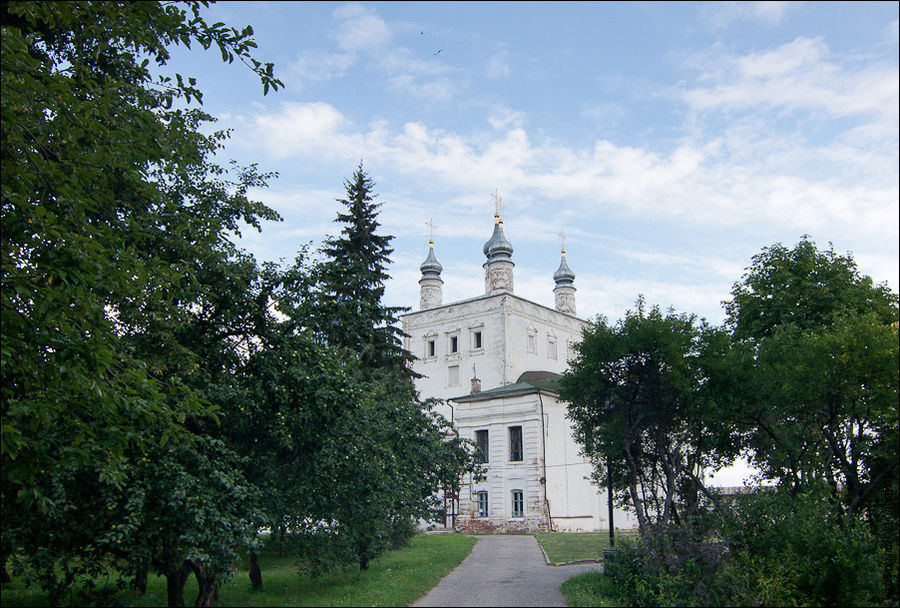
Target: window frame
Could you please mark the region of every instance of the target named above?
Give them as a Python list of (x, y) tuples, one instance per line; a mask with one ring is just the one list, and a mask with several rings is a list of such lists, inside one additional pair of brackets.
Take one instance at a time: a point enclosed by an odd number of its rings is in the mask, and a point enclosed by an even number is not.
[(526, 336), (526, 353), (531, 354), (537, 354), (538, 350), (537, 347), (537, 343), (538, 329), (530, 324), (525, 330)]
[[(480, 457), (479, 464), (488, 464), (490, 460), (489, 455), (490, 448), (489, 439), (490, 441), (489, 429), (479, 429), (475, 431), (475, 441), (480, 453)], [(481, 437), (484, 437), (484, 442), (481, 441)]]
[(476, 499), (476, 503), (477, 517), (482, 518), (488, 518), (490, 513), (489, 508), (489, 499), (487, 491), (482, 490), (475, 493)]
[(523, 427), (520, 425), (515, 425), (508, 427), (508, 439), (509, 447), (508, 454), (510, 462), (524, 462), (524, 448)]
[[(447, 368), (448, 373), (447, 380), (447, 386), (460, 386), (460, 367), (457, 363), (456, 365), (449, 365)], [(455, 369), (456, 380), (454, 384), (453, 371)]]
[(525, 514), (524, 491), (520, 489), (513, 489), (511, 492), (511, 518), (524, 518)]

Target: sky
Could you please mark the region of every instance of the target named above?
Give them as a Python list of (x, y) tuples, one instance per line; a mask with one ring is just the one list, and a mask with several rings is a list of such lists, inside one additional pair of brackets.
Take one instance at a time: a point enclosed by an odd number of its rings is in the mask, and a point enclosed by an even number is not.
[[(376, 185), (383, 234), (395, 235), (385, 304), (418, 307), (420, 271), (432, 225), (436, 256), (443, 265), (444, 303), (484, 294), (483, 245), (493, 231), (494, 192), (502, 197), (505, 233), (515, 249), (515, 293), (552, 308), (552, 275), (559, 263), (562, 232), (575, 281), (579, 317), (619, 320), (642, 293), (647, 303), (722, 323), (723, 304), (755, 254), (778, 242), (792, 248), (805, 234), (821, 248), (852, 254), (861, 272), (898, 290), (898, 4), (857, 2), (573, 3), (357, 3), (225, 2), (208, 9), (206, 19), (255, 28), (258, 60), (272, 61), (285, 89), (264, 96), (257, 78), (244, 66), (223, 64), (217, 52), (178, 51), (171, 67), (198, 79), (206, 110), (233, 133), (221, 157), (279, 172), (267, 188), (250, 194), (279, 212), (284, 221), (242, 231), (239, 244), (262, 261), (291, 261), (305, 243), (315, 248), (341, 228), (334, 220), (345, 185), (360, 161)], [(748, 471), (740, 466), (719, 475), (720, 484), (737, 486)]]
[(256, 76), (244, 66), (223, 64), (217, 52), (178, 52), (172, 67), (198, 79), (206, 110), (233, 133), (221, 157), (279, 172), (268, 188), (250, 193), (279, 212), (284, 221), (243, 231), (239, 244), (263, 261), (292, 260), (303, 244), (315, 246), (341, 228), (333, 222), (345, 184), (360, 161), (376, 185), (383, 233), (395, 235), (386, 304), (417, 307), (420, 273), (432, 222), (436, 256), (443, 266), (444, 303), (484, 293), (483, 244), (493, 231), (494, 191), (502, 197), (505, 232), (514, 248), (516, 294), (553, 307), (552, 275), (558, 266), (562, 234), (575, 281), (579, 317), (619, 320), (642, 293), (647, 302), (721, 323), (723, 304), (755, 254), (778, 242), (792, 248), (805, 234), (821, 248), (852, 254), (861, 272), (898, 290), (898, 6), (897, 2), (617, 3), (360, 3), (224, 2), (212, 6), (206, 19), (255, 28), (259, 60), (272, 61), (285, 89), (264, 96)]

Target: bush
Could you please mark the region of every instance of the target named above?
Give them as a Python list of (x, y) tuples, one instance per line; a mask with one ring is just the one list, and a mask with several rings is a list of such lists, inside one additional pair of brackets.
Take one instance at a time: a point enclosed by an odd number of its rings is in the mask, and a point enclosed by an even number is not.
[(760, 492), (738, 497), (723, 518), (725, 522), (714, 537), (702, 529), (674, 527), (649, 530), (637, 542), (626, 543), (606, 556), (604, 570), (609, 589), (616, 589), (618, 602), (629, 605), (655, 606), (678, 605), (749, 605), (753, 606), (818, 605), (864, 606), (884, 604), (889, 600), (883, 577), (884, 557), (868, 524), (857, 518), (843, 515), (821, 492), (792, 496), (784, 492)]
[(390, 545), (391, 550), (395, 550), (403, 548), (407, 546), (412, 538), (419, 532), (418, 527), (416, 522), (411, 519), (400, 519), (392, 523), (389, 535)]
[(766, 492), (741, 497), (735, 504), (733, 519), (723, 530), (732, 554), (721, 577), (733, 584), (736, 603), (746, 605), (843, 605), (850, 606), (883, 604), (886, 600), (884, 581), (880, 574), (883, 570), (883, 554), (868, 524), (855, 517), (843, 515), (824, 493), (814, 492), (791, 496), (786, 492)]
[(624, 541), (619, 549), (612, 550), (605, 554), (604, 573), (610, 580), (609, 588), (618, 590), (618, 600), (627, 605), (656, 606), (685, 605), (721, 605), (727, 602), (727, 595), (717, 582), (726, 548), (723, 543), (704, 539), (707, 535), (696, 529), (670, 527), (665, 529), (652, 529), (636, 541)]

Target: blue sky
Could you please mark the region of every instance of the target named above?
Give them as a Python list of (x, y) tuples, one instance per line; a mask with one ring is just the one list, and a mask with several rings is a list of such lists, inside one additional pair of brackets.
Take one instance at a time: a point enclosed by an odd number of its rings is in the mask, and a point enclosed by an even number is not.
[(651, 303), (722, 321), (722, 303), (754, 254), (777, 241), (792, 247), (805, 233), (820, 246), (853, 253), (862, 272), (898, 290), (898, 3), (353, 3), (229, 2), (212, 6), (207, 19), (255, 28), (259, 60), (274, 61), (285, 88), (264, 97), (253, 73), (239, 65), (223, 65), (216, 52), (178, 52), (173, 68), (198, 78), (206, 109), (234, 133), (222, 157), (280, 172), (270, 188), (253, 194), (277, 210), (285, 221), (266, 224), (261, 234), (246, 230), (240, 243), (260, 260), (291, 259), (302, 245), (335, 232), (336, 199), (360, 159), (377, 186), (384, 232), (396, 236), (387, 300), (390, 305), (418, 306), (418, 268), (427, 253), (428, 220), (433, 217), (437, 257), (444, 266), (444, 302), (483, 294), (482, 245), (491, 236), (494, 190), (503, 197), (506, 233), (514, 247), (516, 293), (552, 307), (552, 275), (559, 262), (559, 232), (565, 231), (569, 265), (575, 273), (579, 316), (619, 319), (640, 293)]

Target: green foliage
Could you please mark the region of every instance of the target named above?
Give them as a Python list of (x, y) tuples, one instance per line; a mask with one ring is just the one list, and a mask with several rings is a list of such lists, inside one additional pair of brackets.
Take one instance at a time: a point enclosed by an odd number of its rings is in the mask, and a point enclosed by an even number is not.
[[(630, 312), (615, 329), (602, 322), (587, 334), (567, 386), (580, 439), (601, 466), (606, 458), (628, 464), (612, 471), (618, 488), (624, 487), (620, 476), (642, 470), (624, 448), (645, 441), (635, 430), (658, 427), (673, 430), (671, 445), (692, 434), (679, 434), (677, 403), (689, 404), (688, 429), (699, 428), (699, 443), (683, 442), (682, 455), (702, 445), (712, 457), (705, 466), (715, 465), (717, 456), (743, 450), (762, 471), (761, 476), (777, 479), (777, 488), (731, 499), (700, 490), (710, 500), (684, 517), (642, 522), (642, 538), (612, 553), (605, 561), (603, 593), (614, 592), (616, 602), (632, 605), (852, 605), (897, 604), (898, 443), (898, 297), (887, 288), (859, 275), (852, 257), (820, 252), (805, 238), (792, 251), (777, 244), (757, 256), (726, 304), (726, 332), (705, 327), (691, 347), (670, 348), (688, 341), (642, 337), (669, 333), (657, 312), (655, 325)], [(626, 498), (640, 506), (638, 494), (630, 488)], [(679, 366), (678, 351), (692, 365)], [(646, 464), (654, 461), (638, 451)]]
[(726, 402), (729, 415), (742, 434), (753, 463), (767, 476), (797, 495), (830, 487), (832, 509), (849, 525), (861, 517), (875, 533), (887, 558), (882, 569), (882, 581), (893, 601), (897, 601), (897, 570), (898, 480), (900, 476), (900, 425), (898, 421), (900, 374), (898, 367), (898, 297), (884, 285), (874, 285), (869, 277), (859, 275), (852, 257), (819, 251), (805, 238), (791, 251), (778, 244), (762, 252), (732, 292), (734, 299), (726, 303), (727, 325), (732, 329), (734, 344), (728, 357), (742, 385)]
[(307, 568), (319, 573), (354, 561), (364, 570), (376, 556), (403, 543), (417, 520), (437, 517), (437, 491), (442, 487), (457, 488), (462, 472), (475, 467), (468, 443), (451, 435), (448, 423), (431, 412), (433, 403), (420, 403), (406, 364), (410, 354), (400, 348), (392, 322), (395, 310), (382, 306), (383, 282), (386, 278), (390, 238), (378, 235), (377, 209), (369, 180), (359, 166), (348, 186), (348, 214), (340, 213), (337, 220), (347, 224), (342, 238), (330, 240), (324, 249), (327, 259), (311, 264), (303, 251), (289, 269), (263, 268), (257, 300), (275, 303), (278, 319), (265, 307), (258, 309), (257, 345), (236, 377), (238, 386), (224, 407), (229, 411), (223, 429), (247, 460), (246, 474), (262, 491), (266, 525), (304, 540), (295, 547)]
[(722, 333), (705, 325), (698, 326), (693, 316), (670, 313), (663, 315), (657, 306), (645, 312), (643, 300), (639, 298), (636, 311), (628, 311), (625, 318), (613, 327), (601, 318), (585, 332), (569, 371), (561, 379), (561, 397), (569, 403), (569, 417), (573, 420), (576, 439), (595, 463), (595, 478), (606, 486), (608, 470), (612, 470), (613, 486), (624, 493), (619, 495), (633, 507), (643, 530), (655, 521), (667, 523), (698, 509), (702, 480), (699, 471), (717, 468), (733, 456), (736, 449), (727, 427), (717, 415), (715, 401), (708, 395), (709, 373), (707, 360), (722, 340)]
[(805, 237), (791, 251), (779, 243), (766, 248), (752, 259), (752, 263), (742, 278), (732, 289), (733, 299), (724, 303), (726, 314), (726, 323), (736, 340), (758, 340), (773, 334), (777, 327), (792, 326), (802, 330), (817, 329), (831, 325), (843, 316), (876, 313), (879, 322), (885, 325), (897, 320), (897, 294), (893, 294), (886, 285), (874, 285), (870, 277), (860, 275), (852, 257), (838, 255), (831, 249), (821, 253), (814, 244)]
[[(296, 557), (292, 555), (279, 556), (277, 549), (265, 548), (259, 551), (259, 561), (263, 570), (264, 586), (262, 590), (253, 590), (248, 579), (246, 559), (241, 560), (236, 577), (221, 586), (219, 605), (227, 606), (408, 606), (433, 587), (468, 555), (476, 542), (472, 536), (447, 534), (439, 535), (418, 534), (402, 550), (390, 552), (373, 561), (369, 571), (337, 570), (317, 576), (297, 572)], [(89, 595), (83, 590), (76, 591), (71, 599), (62, 598), (59, 605), (102, 605), (96, 600), (103, 598), (109, 601), (105, 605), (158, 606), (166, 604), (166, 588), (164, 579), (150, 575), (146, 594), (139, 597), (131, 592), (118, 590), (105, 579), (96, 580), (97, 589)], [(26, 589), (19, 578), (3, 586), (3, 606), (46, 606), (50, 600), (47, 594), (33, 588)], [(192, 597), (198, 590), (192, 578), (185, 587), (185, 594)]]
[(754, 392), (738, 415), (749, 429), (748, 445), (754, 452), (753, 462), (767, 475), (799, 489), (815, 479), (830, 481), (849, 511), (857, 511), (896, 468), (898, 436), (897, 410), (898, 394), (898, 346), (896, 329), (880, 323), (874, 314), (837, 319), (830, 327), (814, 330), (779, 329), (759, 343), (753, 365)]
[(722, 531), (731, 549), (731, 556), (722, 577), (736, 587), (738, 602), (745, 605), (837, 605), (855, 606), (878, 605), (885, 603), (884, 581), (874, 573), (882, 572), (883, 557), (869, 527), (858, 519), (835, 514), (826, 492), (810, 491), (794, 496), (786, 492), (763, 492), (740, 497), (735, 506), (735, 519)]
[(374, 202), (378, 195), (373, 193), (374, 183), (364, 171), (361, 161), (352, 177), (345, 182), (346, 197), (337, 201), (346, 207), (346, 211), (338, 213), (335, 222), (343, 224), (340, 236), (328, 239), (322, 249), (325, 260), (315, 268), (318, 315), (310, 319), (319, 338), (334, 346), (343, 347), (356, 354), (365, 370), (390, 369), (391, 373), (401, 372), (411, 374), (406, 365), (411, 359), (410, 354), (401, 348), (396, 316), (408, 309), (383, 306), (384, 283), (389, 277), (387, 270), (393, 250), (390, 246), (392, 236), (378, 234), (379, 223), (377, 217), (381, 203)]
[(883, 581), (872, 573), (882, 570), (882, 556), (868, 527), (859, 520), (836, 516), (823, 493), (792, 496), (787, 492), (762, 492), (737, 497), (727, 524), (719, 530), (715, 541), (688, 536), (684, 528), (659, 529), (609, 554), (604, 563), (605, 590), (614, 590), (617, 601), (627, 605), (665, 606), (670, 605), (751, 605), (772, 606), (795, 605), (838, 605), (859, 606), (884, 604), (886, 598)]
[(610, 579), (601, 572), (589, 572), (571, 578), (565, 581), (560, 589), (565, 599), (567, 606), (583, 607), (606, 606), (619, 606), (623, 604), (617, 600), (617, 590)]
[[(263, 185), (266, 178), (253, 167), (231, 174), (209, 160), (227, 135), (200, 133), (211, 118), (189, 104), (202, 98), (193, 78), (164, 74), (171, 44), (217, 46), (225, 60), (242, 59), (260, 76), (264, 89), (281, 87), (270, 66), (252, 59), (252, 31), (208, 24), (198, 15), (203, 3), (9, 2), (2, 6), (2, 294), (2, 478), (3, 556), (20, 549), (36, 579), (54, 590), (71, 584), (75, 577), (111, 570), (139, 574), (167, 550), (204, 567), (212, 581), (223, 574), (246, 525), (250, 493), (229, 449), (210, 436), (223, 374), (238, 353), (228, 338), (240, 333), (224, 310), (218, 290), (247, 266), (227, 240), (241, 221), (257, 227), (261, 218), (276, 219), (274, 212), (246, 197), (247, 188)], [(154, 512), (181, 519), (162, 524), (148, 515)], [(201, 507), (192, 502), (215, 495)]]

